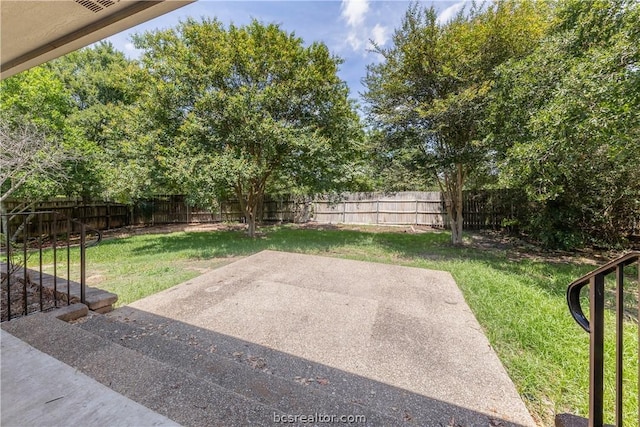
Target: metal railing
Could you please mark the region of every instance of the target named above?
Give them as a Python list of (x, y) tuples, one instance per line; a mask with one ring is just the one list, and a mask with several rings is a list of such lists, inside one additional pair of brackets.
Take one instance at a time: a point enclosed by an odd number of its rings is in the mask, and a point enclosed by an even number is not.
[[(0, 215), (1, 227), (0, 256), (2, 291), (2, 321), (7, 321), (13, 318), (58, 307), (65, 301), (67, 306), (73, 302), (71, 290), (72, 277), (71, 264), (71, 247), (80, 246), (80, 270), (79, 274), (80, 294), (79, 302), (86, 303), (86, 248), (99, 244), (102, 239), (101, 231), (90, 228), (80, 222), (53, 211), (40, 211), (38, 212), (25, 212)], [(43, 250), (51, 250), (52, 264), (52, 274), (43, 273)], [(29, 259), (37, 254), (38, 267), (29, 268)], [(46, 216), (48, 220), (54, 218), (47, 230), (43, 232), (43, 220)], [(58, 265), (62, 257), (66, 263), (66, 268), (59, 272)], [(95, 233), (96, 239), (87, 242), (87, 232)], [(34, 272), (37, 277), (37, 282), (32, 279)], [(45, 286), (47, 277), (52, 282)], [(61, 251), (64, 255), (59, 257)]]
[[(615, 362), (616, 366), (615, 393), (615, 425), (619, 427), (623, 426), (623, 343), (624, 309), (624, 271), (626, 267), (634, 263), (638, 263), (638, 280), (640, 284), (640, 252), (632, 252), (612, 261), (571, 283), (567, 290), (567, 302), (572, 316), (581, 327), (590, 334), (590, 351), (589, 374), (590, 381), (589, 400), (589, 427), (602, 427), (604, 422), (604, 410), (603, 406), (604, 388), (604, 326), (605, 298), (605, 276), (615, 272), (616, 284), (615, 300), (616, 310), (616, 325), (615, 329), (616, 337)], [(585, 316), (580, 303), (580, 292), (585, 286), (589, 287), (589, 319)], [(639, 378), (640, 376), (640, 350), (638, 360)], [(640, 320), (640, 294), (639, 296), (638, 316)], [(640, 421), (640, 404), (637, 413)], [(639, 328), (639, 343), (640, 341), (640, 326)]]

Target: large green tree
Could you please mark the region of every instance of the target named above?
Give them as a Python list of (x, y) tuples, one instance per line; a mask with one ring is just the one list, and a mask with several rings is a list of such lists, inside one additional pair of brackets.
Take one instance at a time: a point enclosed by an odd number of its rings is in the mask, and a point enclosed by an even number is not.
[[(120, 196), (122, 186), (129, 187), (132, 180), (122, 180), (116, 178), (132, 167), (131, 159), (126, 154), (129, 149), (131, 132), (126, 131), (135, 125), (131, 111), (143, 86), (137, 78), (139, 68), (135, 62), (128, 59), (108, 42), (100, 42), (94, 46), (76, 51), (47, 64), (64, 86), (68, 94), (72, 109), (66, 113), (65, 118), (68, 128), (75, 130), (75, 147), (81, 160), (75, 165), (74, 178), (67, 186), (67, 192), (87, 198)], [(114, 197), (128, 202), (130, 197)]]
[(73, 109), (69, 93), (54, 73), (44, 67), (36, 67), (0, 82), (0, 116), (0, 167), (0, 211), (5, 212), (4, 202), (11, 196), (27, 200), (29, 205), (45, 198), (65, 193), (66, 186), (71, 178), (70, 172), (76, 163), (72, 140), (73, 130), (69, 127), (66, 119)]
[(633, 0), (570, 0), (560, 4), (548, 35), (532, 54), (522, 59), (510, 61), (498, 69), (496, 86), (493, 95), (490, 125), (504, 185), (524, 190), (534, 207), (523, 220), (522, 227), (535, 238), (548, 246), (569, 248), (585, 244), (616, 244), (640, 222), (640, 83), (640, 4)]
[[(18, 167), (18, 162), (13, 162), (11, 169), (3, 171), (4, 183), (3, 194), (19, 197), (33, 203), (52, 196), (65, 195), (88, 199), (109, 196), (125, 182), (129, 184), (136, 181), (115, 179), (120, 174), (131, 169), (130, 157), (126, 155), (131, 144), (129, 128), (135, 125), (130, 113), (140, 87), (136, 78), (136, 64), (105, 42), (80, 50), (2, 81), (1, 88), (0, 108), (4, 138), (3, 157), (23, 157), (28, 152), (40, 160), (35, 163), (48, 164), (50, 159), (57, 159), (54, 175), (51, 168), (35, 168)], [(30, 149), (20, 153), (16, 151), (22, 144)], [(38, 140), (43, 148), (36, 150)], [(141, 162), (144, 156), (135, 156)], [(8, 187), (10, 182), (19, 186)], [(35, 173), (40, 170), (48, 173)]]
[(488, 95), (493, 84), (495, 67), (511, 58), (523, 56), (530, 52), (544, 33), (546, 25), (546, 9), (544, 4), (524, 1), (496, 1), (485, 8), (474, 5), (467, 11), (462, 11), (447, 23), (439, 23), (435, 8), (423, 8), (417, 3), (410, 6), (400, 26), (393, 35), (393, 45), (387, 49), (376, 45), (375, 51), (382, 56), (382, 62), (369, 66), (365, 80), (367, 91), (364, 95), (371, 123), (384, 136), (381, 140), (390, 159), (407, 163), (431, 176), (438, 184), (444, 194), (454, 244), (462, 244), (462, 193), (468, 179), (487, 163), (491, 149), (485, 145), (481, 122), (485, 118)]
[(331, 55), (323, 43), (304, 44), (301, 39), (272, 24), (267, 25), (254, 21), (246, 26), (224, 26), (216, 20), (197, 21), (189, 19), (173, 29), (146, 33), (135, 38), (136, 47), (143, 49), (142, 63), (150, 82), (147, 101), (142, 109), (147, 126), (142, 143), (153, 147), (154, 159), (176, 183), (192, 197), (202, 201), (232, 194), (239, 200), (248, 224), (248, 234), (254, 236), (259, 203), (270, 187), (287, 187), (309, 193), (348, 187), (362, 171), (354, 165), (360, 152), (363, 138), (358, 116), (349, 100), (346, 84), (338, 78), (337, 73), (341, 60)]

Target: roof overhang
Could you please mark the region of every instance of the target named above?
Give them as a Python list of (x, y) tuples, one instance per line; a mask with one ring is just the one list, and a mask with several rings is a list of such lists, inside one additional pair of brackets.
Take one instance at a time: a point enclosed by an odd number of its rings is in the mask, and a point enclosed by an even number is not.
[(163, 1), (143, 0), (56, 0), (52, 1), (2, 0), (0, 4), (0, 55), (1, 59), (0, 78), (5, 78), (73, 51), (191, 3), (196, 0), (167, 0)]

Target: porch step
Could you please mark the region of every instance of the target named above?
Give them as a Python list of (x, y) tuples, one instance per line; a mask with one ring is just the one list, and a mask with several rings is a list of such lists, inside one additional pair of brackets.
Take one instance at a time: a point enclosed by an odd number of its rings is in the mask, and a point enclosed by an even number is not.
[[(59, 277), (35, 270), (31, 269), (27, 269), (27, 273), (29, 278), (36, 286), (40, 286), (40, 279), (42, 276), (42, 286), (52, 292), (55, 290), (60, 301), (66, 302), (67, 294), (67, 285), (69, 290), (71, 302), (79, 302), (81, 297), (81, 284), (75, 281)], [(118, 298), (116, 294), (97, 288), (86, 286), (85, 292), (86, 304), (90, 310), (102, 313), (110, 312)], [(21, 283), (24, 279), (24, 269), (19, 269), (11, 274), (13, 283)], [(0, 274), (4, 276), (7, 271), (7, 263), (0, 261)]]
[[(113, 304), (117, 301), (117, 295), (113, 293), (100, 289), (87, 286), (85, 296), (86, 300), (86, 304), (90, 310), (102, 313), (110, 312), (113, 308)], [(67, 283), (66, 279), (55, 278), (53, 275), (42, 273), (42, 285), (52, 290), (54, 289), (54, 279), (58, 292), (61, 297), (66, 298), (67, 287)], [(69, 288), (72, 300), (80, 300), (81, 292), (81, 287), (80, 283), (73, 281), (69, 281)], [(32, 281), (39, 284), (39, 272), (32, 270), (28, 270)]]
[(208, 380), (206, 376), (198, 376), (188, 370), (158, 360), (55, 318), (44, 312), (1, 324), (3, 329), (41, 351), (75, 368), (117, 392), (185, 426), (219, 425), (223, 426), (270, 425), (274, 414), (283, 414), (278, 410), (228, 390)]
[[(205, 375), (216, 384), (267, 405), (276, 407), (286, 414), (324, 413), (329, 414), (365, 415), (369, 425), (434, 425), (488, 426), (495, 422), (490, 416), (459, 407), (452, 411), (452, 405), (412, 392), (322, 364), (229, 336), (126, 306), (102, 316), (92, 316), (78, 326), (163, 362), (177, 365), (199, 376)], [(505, 427), (518, 425), (500, 419), (498, 424)]]
[[(95, 315), (77, 325), (81, 328), (166, 364), (178, 367), (200, 378), (204, 377), (219, 386), (269, 407), (277, 408), (283, 414), (293, 414), (364, 415), (367, 421), (366, 425), (381, 426), (402, 425), (398, 410), (384, 414), (343, 392), (348, 378), (337, 378), (333, 373), (317, 371), (311, 362), (301, 363), (293, 358), (231, 339), (223, 340), (222, 336), (190, 326), (160, 318), (153, 319), (153, 315), (138, 313), (135, 319), (133, 311), (124, 309), (105, 316)], [(370, 396), (377, 394), (370, 386), (367, 392)], [(272, 420), (274, 416), (270, 415), (264, 419)], [(330, 384), (338, 380), (340, 384)], [(321, 376), (327, 374), (331, 379)]]
[(94, 313), (74, 324), (69, 324), (55, 318), (52, 313), (41, 313), (3, 323), (2, 328), (41, 351), (52, 356), (136, 402), (185, 426), (216, 426), (277, 425), (273, 418), (288, 415), (364, 415), (367, 426), (478, 426), (499, 425), (505, 427), (519, 425), (500, 420), (496, 424), (490, 416), (440, 401), (318, 363), (225, 335), (128, 307), (123, 307), (105, 315)]
[(131, 325), (97, 314), (92, 315), (84, 322), (75, 325), (64, 322), (47, 313), (41, 313), (2, 324), (3, 329), (41, 351), (52, 356), (136, 402), (185, 426), (218, 426), (274, 425), (274, 418), (298, 414), (365, 415), (366, 425), (385, 426), (403, 425), (402, 421), (305, 385), (293, 379), (289, 380), (264, 372), (261, 359), (246, 358), (253, 366), (237, 362), (235, 355), (230, 358), (211, 353), (210, 349), (195, 348), (193, 334), (187, 336), (187, 342), (157, 333), (145, 326)]

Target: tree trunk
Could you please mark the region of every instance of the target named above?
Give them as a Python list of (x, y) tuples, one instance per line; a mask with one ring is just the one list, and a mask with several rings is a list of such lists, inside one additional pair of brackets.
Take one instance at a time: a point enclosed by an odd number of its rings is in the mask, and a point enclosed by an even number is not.
[(464, 176), (461, 164), (456, 164), (456, 171), (455, 184), (453, 187), (451, 197), (455, 197), (455, 202), (452, 207), (452, 214), (455, 215), (455, 221), (452, 221), (451, 228), (452, 226), (452, 245), (462, 245), (463, 241), (462, 239), (463, 227), (463, 192)]
[(250, 188), (247, 195), (245, 200), (245, 195), (241, 193), (237, 194), (239, 202), (240, 200), (241, 209), (244, 213), (248, 228), (247, 229), (247, 235), (252, 238), (256, 237), (255, 236), (256, 230), (256, 215), (258, 196), (254, 190), (254, 188)]
[(458, 206), (458, 198), (457, 194), (451, 194), (447, 193), (445, 196), (445, 201), (447, 208), (447, 213), (450, 219), (451, 241), (453, 245), (462, 245), (462, 227), (463, 223), (462, 210)]
[(455, 165), (455, 176), (451, 176), (452, 174), (445, 171), (443, 175), (444, 181), (444, 185), (439, 176), (437, 178), (440, 188), (444, 195), (447, 214), (449, 218), (452, 240), (452, 245), (460, 245), (464, 242), (462, 241), (463, 227), (463, 190), (465, 175), (461, 164)]
[(247, 217), (248, 228), (247, 233), (249, 237), (253, 238), (255, 237), (256, 225), (255, 217), (254, 217), (253, 213), (249, 213)]
[(252, 179), (247, 185), (246, 194), (246, 200), (242, 183), (237, 183), (235, 187), (235, 191), (239, 201), (241, 209), (245, 216), (248, 227), (247, 233), (249, 237), (255, 237), (257, 221), (261, 220), (262, 211), (259, 207), (264, 199), (264, 190), (269, 174), (265, 174), (264, 176)]
[(255, 209), (256, 215), (256, 222), (261, 225), (264, 225), (264, 196), (265, 195), (261, 194), (257, 196), (256, 211)]

